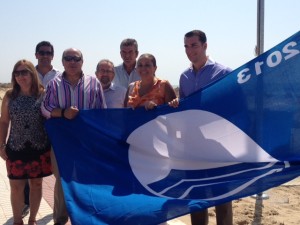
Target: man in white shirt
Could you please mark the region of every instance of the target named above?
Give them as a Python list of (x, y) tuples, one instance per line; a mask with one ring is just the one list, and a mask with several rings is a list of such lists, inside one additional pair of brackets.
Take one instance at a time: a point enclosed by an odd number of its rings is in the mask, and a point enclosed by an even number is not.
[(38, 43), (36, 47), (35, 55), (37, 60), (38, 60), (38, 64), (36, 66), (40, 80), (44, 87), (46, 88), (47, 84), (51, 80), (60, 73), (59, 71), (54, 68), (51, 64), (54, 56), (54, 50), (53, 46), (50, 42), (46, 41), (41, 41), (43, 42)]
[(104, 59), (99, 61), (96, 68), (96, 72), (95, 73), (98, 79), (101, 83), (103, 90), (107, 107), (108, 108), (123, 108), (124, 106), (124, 100), (126, 93), (126, 88), (122, 86), (117, 85), (112, 82), (115, 76), (114, 65), (111, 61), (107, 59)]
[[(38, 59), (38, 65), (37, 63), (36, 67), (40, 81), (46, 89), (48, 82), (60, 73), (58, 70), (54, 69), (55, 68), (51, 65), (54, 55), (54, 48), (52, 44), (48, 41), (41, 41), (36, 45), (35, 54), (37, 61)], [(24, 218), (27, 214), (28, 216), (30, 206), (29, 205), (29, 185), (30, 184), (26, 183), (24, 191), (24, 205), (25, 203), (22, 213), (22, 217)]]

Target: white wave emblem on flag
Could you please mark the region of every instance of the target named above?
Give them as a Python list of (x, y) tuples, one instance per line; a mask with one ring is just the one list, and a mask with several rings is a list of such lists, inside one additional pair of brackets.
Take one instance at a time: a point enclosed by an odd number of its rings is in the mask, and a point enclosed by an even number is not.
[[(278, 160), (274, 158), (258, 145), (246, 134), (236, 126), (227, 120), (213, 113), (201, 110), (188, 110), (160, 116), (138, 128), (130, 134), (127, 141), (130, 145), (129, 150), (129, 162), (133, 172), (136, 177), (144, 187), (152, 193), (159, 196), (170, 197), (167, 191), (177, 185), (181, 185), (183, 181), (192, 183), (183, 194), (182, 192), (177, 198), (188, 198), (189, 192), (194, 188), (205, 185), (206, 181), (217, 183), (225, 176), (233, 176), (239, 173), (246, 173), (255, 170), (263, 170), (267, 168), (265, 175), (260, 174), (251, 181), (225, 193), (220, 194), (220, 197), (233, 194), (240, 189), (246, 188), (258, 179), (271, 173), (279, 171), (271, 168)], [(178, 171), (195, 171), (233, 166), (245, 162), (266, 162), (266, 165), (259, 168), (241, 171), (234, 171), (229, 174), (225, 174), (207, 178), (200, 178), (187, 179), (184, 177), (175, 184), (171, 185), (161, 190), (151, 188), (151, 184), (167, 178), (173, 170)], [(201, 184), (197, 183), (201, 180)]]

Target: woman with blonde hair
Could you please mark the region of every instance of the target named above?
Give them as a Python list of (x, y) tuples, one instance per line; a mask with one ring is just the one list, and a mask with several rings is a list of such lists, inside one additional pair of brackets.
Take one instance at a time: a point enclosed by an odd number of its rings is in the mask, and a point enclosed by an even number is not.
[(29, 180), (30, 190), (30, 213), (28, 225), (36, 225), (36, 217), (40, 204), (42, 196), (42, 178), (52, 174), (51, 168), (50, 151), (51, 146), (44, 127), (44, 120), (40, 109), (44, 88), (40, 83), (38, 78), (38, 74), (34, 66), (30, 61), (24, 59), (18, 61), (14, 66), (11, 79), (12, 89), (8, 90), (4, 96), (1, 108), (0, 127), (0, 155), (2, 159), (6, 161), (7, 173), (9, 179), (11, 192), (11, 202), (13, 214), (14, 225), (23, 225), (22, 214), (22, 210), (24, 206), (24, 187), (27, 179)]

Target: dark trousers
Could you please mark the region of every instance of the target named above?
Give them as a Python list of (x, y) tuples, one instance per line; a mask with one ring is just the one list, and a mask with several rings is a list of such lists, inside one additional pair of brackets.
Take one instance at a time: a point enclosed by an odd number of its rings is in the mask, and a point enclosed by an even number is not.
[(29, 201), (29, 197), (30, 189), (28, 180), (27, 180), (25, 185), (24, 192), (24, 203), (25, 205), (29, 205), (30, 204)]
[[(232, 225), (233, 223), (232, 203), (233, 202), (229, 202), (219, 205), (215, 206), (216, 211), (216, 215), (217, 225)], [(198, 212), (191, 213), (191, 224), (194, 225), (208, 225), (208, 210), (206, 209)]]

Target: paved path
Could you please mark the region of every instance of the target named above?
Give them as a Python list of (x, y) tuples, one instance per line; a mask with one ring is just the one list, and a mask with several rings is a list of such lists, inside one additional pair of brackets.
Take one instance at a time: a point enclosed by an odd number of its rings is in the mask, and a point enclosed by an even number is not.
[[(9, 181), (7, 177), (5, 162), (0, 157), (0, 225), (11, 225), (13, 224), (11, 204), (10, 203), (10, 190)], [(48, 177), (44, 178), (43, 185), (43, 196), (40, 208), (37, 217), (37, 221), (38, 225), (53, 225), (52, 215), (53, 199), (54, 183), (55, 179), (53, 175)], [(190, 225), (189, 220), (189, 216), (185, 216), (168, 222), (168, 225)], [(27, 224), (28, 216), (24, 218), (24, 223)], [(72, 225), (69, 222), (68, 225)]]
[[(1, 195), (0, 202), (0, 225), (11, 225), (13, 224), (11, 204), (10, 203), (10, 190), (9, 181), (6, 174), (6, 168), (5, 163), (1, 158), (0, 163), (0, 188), (1, 192), (0, 197)], [(53, 225), (52, 215), (53, 199), (53, 188), (55, 179), (54, 176), (50, 176), (44, 179), (43, 188), (43, 196), (40, 208), (37, 217), (37, 221), (38, 225)], [(28, 216), (24, 218), (24, 223), (27, 224)]]

